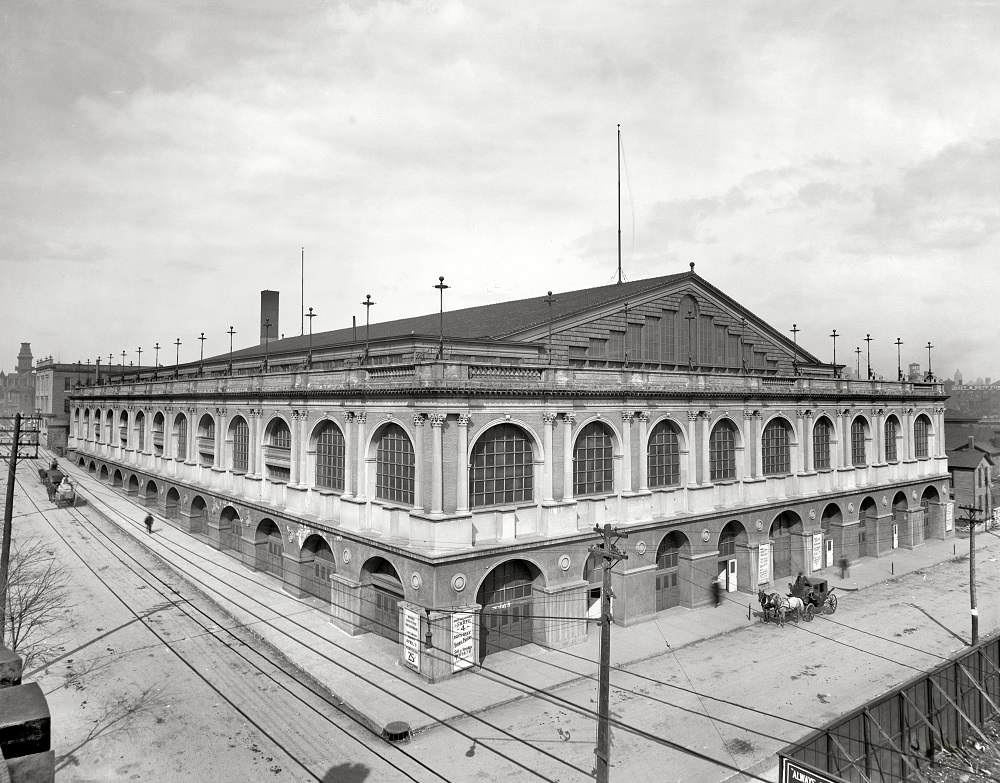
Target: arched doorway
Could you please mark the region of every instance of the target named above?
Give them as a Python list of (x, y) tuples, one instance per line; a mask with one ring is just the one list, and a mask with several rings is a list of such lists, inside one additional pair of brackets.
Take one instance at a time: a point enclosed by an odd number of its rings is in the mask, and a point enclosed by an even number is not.
[(362, 628), (399, 644), (399, 616), (398, 603), (404, 596), (403, 586), (397, 571), (388, 561), (380, 557), (374, 557), (367, 561), (363, 567), (361, 576), (362, 586), (361, 598), (362, 604)]
[(824, 567), (828, 568), (833, 566), (842, 556), (844, 549), (842, 540), (843, 536), (843, 514), (838, 504), (830, 503), (824, 509), (821, 516), (821, 527), (824, 539)]
[(859, 556), (865, 556), (877, 553), (877, 537), (878, 533), (877, 522), (877, 503), (870, 497), (866, 497), (862, 502), (859, 509), (859, 523), (858, 527), (859, 545)]
[(134, 474), (129, 477), (127, 492), (131, 495), (137, 495), (140, 489), (140, 484), (138, 478)]
[(146, 505), (152, 505), (156, 503), (158, 494), (158, 486), (151, 480), (146, 483), (143, 499)]
[(190, 513), (190, 530), (192, 534), (196, 534), (207, 535), (207, 505), (204, 499), (200, 496), (195, 496), (191, 504)]
[(665, 536), (658, 547), (656, 558), (655, 597), (655, 611), (660, 611), (680, 605), (681, 592), (680, 587), (680, 556), (683, 554), (690, 555), (690, 545), (686, 536), (678, 531), (673, 531)]
[(226, 506), (222, 511), (220, 515), (219, 525), (220, 547), (238, 552), (241, 550), (240, 543), (240, 517), (238, 512), (231, 506)]
[(945, 526), (942, 519), (943, 511), (940, 494), (934, 486), (928, 486), (921, 494), (920, 503), (923, 513), (923, 540), (934, 538), (944, 538)]
[(180, 495), (176, 488), (172, 487), (167, 491), (165, 506), (165, 516), (169, 519), (177, 519), (179, 515), (178, 507), (180, 499)]
[(749, 562), (748, 537), (744, 526), (738, 520), (731, 520), (723, 529), (719, 540), (718, 573), (717, 578), (722, 589), (728, 592), (734, 592), (738, 590), (738, 585), (741, 577), (745, 584), (749, 571)]
[(270, 519), (264, 519), (257, 526), (255, 536), (255, 559), (254, 568), (273, 574), (279, 578), (283, 578), (283, 571), (282, 554), (283, 548), (281, 534), (276, 524)]
[(303, 544), (300, 560), (300, 567), (301, 587), (304, 591), (326, 603), (330, 603), (331, 599), (330, 577), (336, 572), (335, 558), (327, 542), (320, 536), (315, 534), (308, 537)]
[(116, 469), (113, 474), (112, 479), (112, 487), (123, 487), (123, 475), (121, 471)]
[(106, 465), (102, 465), (100, 469), (99, 478), (102, 482), (107, 482), (109, 479), (109, 473), (108, 469)]
[(795, 512), (786, 510), (773, 519), (769, 535), (771, 544), (772, 570), (772, 582), (776, 583), (781, 579), (789, 577), (797, 570), (801, 570), (802, 563), (796, 561), (800, 559), (793, 545), (793, 539), (797, 541), (798, 537), (792, 533), (802, 533), (802, 525), (801, 520)]
[(480, 661), (491, 653), (526, 645), (533, 641), (533, 601), (532, 586), (539, 573), (534, 566), (524, 560), (511, 560), (499, 564), (487, 574), (477, 593), (477, 601), (482, 605), (480, 639)]
[(905, 542), (910, 539), (909, 523), (908, 522), (909, 517), (907, 513), (908, 505), (906, 497), (903, 492), (897, 492), (893, 499), (892, 510), (891, 549), (898, 549), (901, 536)]

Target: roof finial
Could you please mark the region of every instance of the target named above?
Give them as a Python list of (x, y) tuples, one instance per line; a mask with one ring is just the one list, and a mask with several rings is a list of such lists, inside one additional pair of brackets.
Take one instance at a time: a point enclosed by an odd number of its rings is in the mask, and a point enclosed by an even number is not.
[(694, 262), (690, 262), (689, 267), (690, 265), (690, 270), (693, 274), (695, 268), (695, 264)]

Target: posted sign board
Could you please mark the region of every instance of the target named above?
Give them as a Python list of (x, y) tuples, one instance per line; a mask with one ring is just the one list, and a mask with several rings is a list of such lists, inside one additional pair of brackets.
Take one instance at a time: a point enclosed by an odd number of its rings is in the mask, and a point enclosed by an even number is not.
[(417, 671), (420, 669), (419, 659), (420, 655), (419, 649), (420, 639), (420, 616), (416, 612), (403, 608), (403, 624), (404, 628), (403, 645), (404, 663)]
[(949, 532), (953, 529), (954, 523), (954, 509), (955, 505), (954, 501), (948, 501), (945, 505), (945, 531)]
[(812, 570), (815, 571), (822, 569), (823, 565), (823, 533), (819, 533), (812, 536)]
[(758, 584), (764, 584), (770, 582), (771, 560), (770, 542), (766, 542), (759, 545), (758, 564)]
[(816, 769), (799, 761), (783, 757), (780, 757), (779, 776), (780, 783), (847, 783), (842, 778)]
[(474, 629), (475, 616), (468, 612), (458, 612), (452, 615), (452, 642), (453, 672), (458, 672), (475, 664), (474, 647), (475, 636)]

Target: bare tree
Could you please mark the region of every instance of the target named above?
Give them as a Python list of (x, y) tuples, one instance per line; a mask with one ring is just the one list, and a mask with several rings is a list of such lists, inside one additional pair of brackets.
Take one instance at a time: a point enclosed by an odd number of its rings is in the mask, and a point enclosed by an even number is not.
[(26, 669), (33, 660), (44, 658), (50, 647), (50, 639), (69, 624), (72, 605), (70, 601), (69, 576), (64, 567), (55, 560), (53, 551), (39, 538), (28, 537), (12, 544), (8, 580), (5, 639), (8, 647), (22, 657)]

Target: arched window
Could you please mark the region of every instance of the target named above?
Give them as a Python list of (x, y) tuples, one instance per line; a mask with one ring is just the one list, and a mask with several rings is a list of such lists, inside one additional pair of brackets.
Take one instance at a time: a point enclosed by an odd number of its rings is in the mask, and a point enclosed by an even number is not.
[(924, 458), (928, 457), (928, 419), (922, 415), (914, 421), (914, 453), (916, 458)]
[(140, 410), (136, 415), (135, 425), (137, 436), (137, 450), (141, 452), (145, 450), (145, 414)]
[(276, 419), (271, 423), (264, 451), (264, 461), (268, 478), (275, 481), (290, 481), (291, 453), (291, 434), (288, 426), (282, 419)]
[(865, 442), (866, 438), (866, 426), (863, 418), (858, 417), (853, 420), (851, 427), (851, 436), (852, 464), (855, 466), (863, 466), (867, 465)]
[(830, 455), (831, 435), (832, 429), (831, 422), (825, 417), (818, 419), (813, 430), (813, 469), (818, 470), (828, 470), (831, 466)]
[(764, 475), (776, 475), (787, 474), (791, 472), (790, 454), (790, 427), (784, 419), (777, 418), (768, 423), (762, 434), (762, 466)]
[(187, 419), (183, 414), (179, 414), (175, 421), (175, 438), (176, 448), (175, 457), (180, 460), (185, 460), (187, 457)]
[(889, 416), (885, 422), (884, 442), (885, 450), (885, 460), (888, 462), (894, 462), (898, 461), (897, 452), (897, 446), (898, 424), (895, 417)]
[(409, 439), (402, 427), (396, 424), (389, 424), (382, 430), (377, 449), (376, 495), (378, 499), (412, 505), (414, 500), (414, 452)]
[(470, 501), (472, 508), (532, 501), (533, 497), (533, 455), (530, 442), (519, 428), (510, 424), (501, 424), (488, 429), (477, 442), (472, 452), (469, 485)]
[(601, 494), (613, 492), (613, 450), (611, 437), (604, 425), (598, 422), (592, 422), (583, 428), (577, 439), (574, 451), (574, 495), (579, 496)]
[(249, 471), (249, 428), (247, 422), (241, 418), (235, 421), (233, 428), (233, 463), (232, 470), (235, 472), (246, 473)]
[(710, 476), (710, 480), (715, 481), (733, 480), (736, 476), (736, 461), (735, 457), (736, 437), (736, 428), (728, 419), (723, 419), (717, 423), (709, 438)]
[(317, 487), (341, 491), (345, 490), (345, 453), (346, 449), (344, 436), (339, 428), (331, 422), (322, 423), (316, 442), (316, 471), (315, 482)]
[(654, 427), (649, 439), (647, 459), (648, 463), (648, 484), (650, 488), (679, 485), (680, 477), (679, 443), (676, 430), (670, 422), (662, 421)]

